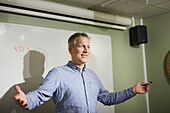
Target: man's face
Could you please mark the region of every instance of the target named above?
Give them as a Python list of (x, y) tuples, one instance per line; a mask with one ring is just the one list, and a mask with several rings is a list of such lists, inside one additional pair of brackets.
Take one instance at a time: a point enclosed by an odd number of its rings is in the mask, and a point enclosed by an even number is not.
[(90, 53), (90, 42), (88, 38), (83, 36), (80, 37), (76, 39), (76, 43), (75, 43), (74, 47), (69, 47), (69, 51), (71, 55), (72, 59), (72, 63), (76, 65), (81, 66), (85, 64), (88, 60)]

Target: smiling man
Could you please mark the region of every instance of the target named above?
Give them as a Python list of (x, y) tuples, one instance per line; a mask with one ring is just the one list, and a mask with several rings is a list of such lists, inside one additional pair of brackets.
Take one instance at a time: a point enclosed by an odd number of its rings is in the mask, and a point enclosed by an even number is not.
[(68, 42), (69, 46), (69, 52), (71, 56), (72, 60), (72, 63), (78, 66), (82, 69), (83, 69), (84, 65), (88, 60), (90, 53), (90, 42), (88, 37), (89, 36), (84, 33), (80, 33), (82, 34), (77, 33), (77, 34), (72, 35), (69, 40)]
[(85, 33), (75, 33), (69, 38), (68, 43), (68, 49), (71, 56), (71, 61), (69, 61), (66, 65), (58, 67), (52, 69), (45, 78), (37, 89), (26, 94), (17, 86), (15, 88), (17, 92), (16, 96), (14, 96), (14, 100), (22, 107), (26, 109), (30, 110), (42, 104), (46, 101), (52, 98), (55, 105), (55, 109), (56, 113), (97, 113), (97, 101), (99, 101), (105, 105), (109, 105), (118, 104), (127, 100), (133, 97), (137, 94), (143, 94), (148, 92), (149, 90), (149, 86), (150, 84), (143, 86), (140, 85), (145, 82), (144, 81), (140, 82), (138, 82), (135, 86), (119, 92), (110, 92), (104, 88), (101, 82), (95, 73), (91, 70), (86, 67), (86, 62), (87, 62), (90, 55), (90, 41), (88, 35)]

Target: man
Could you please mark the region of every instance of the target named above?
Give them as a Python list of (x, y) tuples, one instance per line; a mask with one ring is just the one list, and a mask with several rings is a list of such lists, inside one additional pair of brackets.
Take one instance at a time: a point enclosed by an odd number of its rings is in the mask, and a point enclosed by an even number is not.
[(120, 103), (133, 97), (137, 94), (142, 93), (140, 94), (147, 93), (149, 89), (149, 84), (145, 86), (141, 86), (141, 84), (145, 82), (144, 81), (140, 82), (138, 82), (135, 86), (125, 90), (118, 92), (114, 92), (110, 93), (105, 89), (95, 73), (91, 70), (87, 68), (86, 67), (86, 61), (87, 62), (90, 55), (90, 43), (88, 35), (84, 33), (75, 33), (69, 38), (68, 43), (69, 46), (68, 49), (71, 56), (71, 60), (67, 64), (63, 66), (57, 67), (51, 70), (46, 77), (42, 82), (38, 89), (35, 90), (25, 95), (25, 94), (17, 85), (15, 88), (17, 92), (17, 96), (14, 96), (14, 100), (22, 107), (30, 110), (43, 103), (51, 98), (53, 99), (55, 105), (55, 109), (56, 113), (97, 113), (97, 108), (96, 110), (97, 102), (98, 101), (99, 101), (105, 105), (111, 105)]

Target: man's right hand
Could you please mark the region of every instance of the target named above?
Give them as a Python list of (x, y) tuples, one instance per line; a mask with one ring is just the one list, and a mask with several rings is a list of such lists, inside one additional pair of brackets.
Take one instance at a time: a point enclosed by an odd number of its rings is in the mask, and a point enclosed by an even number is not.
[(24, 107), (28, 106), (28, 102), (27, 98), (25, 94), (20, 88), (19, 86), (15, 86), (15, 89), (17, 93), (14, 97), (14, 99), (19, 106), (23, 108), (26, 108)]

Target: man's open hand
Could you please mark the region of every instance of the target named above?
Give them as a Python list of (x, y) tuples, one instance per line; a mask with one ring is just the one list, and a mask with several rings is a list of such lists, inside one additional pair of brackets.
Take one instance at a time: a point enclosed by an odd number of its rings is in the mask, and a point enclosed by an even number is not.
[(26, 96), (24, 92), (21, 90), (19, 86), (15, 86), (15, 89), (17, 93), (14, 97), (14, 99), (19, 106), (23, 108), (24, 108), (28, 105), (28, 101)]

